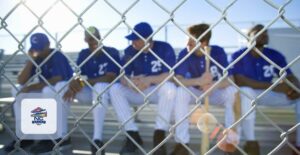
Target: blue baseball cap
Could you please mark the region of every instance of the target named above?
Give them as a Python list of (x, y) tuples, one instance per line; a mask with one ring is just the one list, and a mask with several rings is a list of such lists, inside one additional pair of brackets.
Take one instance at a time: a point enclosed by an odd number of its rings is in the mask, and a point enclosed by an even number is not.
[(36, 33), (34, 34), (30, 37), (30, 40), (31, 46), (30, 50), (38, 51), (42, 51), (45, 47), (49, 45), (50, 42), (49, 41), (48, 37), (43, 33)]
[[(142, 22), (134, 26), (134, 30), (141, 36), (146, 39), (147, 38), (153, 33), (153, 30), (151, 26), (149, 26), (151, 25), (145, 22)], [(129, 40), (136, 40), (141, 38), (133, 32), (125, 37)]]

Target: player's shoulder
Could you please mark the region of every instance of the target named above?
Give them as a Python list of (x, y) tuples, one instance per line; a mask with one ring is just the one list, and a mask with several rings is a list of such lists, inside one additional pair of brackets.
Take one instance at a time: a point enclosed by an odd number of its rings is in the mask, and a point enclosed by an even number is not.
[(266, 47), (264, 49), (264, 54), (265, 54), (275, 57), (283, 57), (283, 54), (276, 50), (272, 48)]
[(216, 45), (211, 45), (210, 48), (211, 48), (211, 52), (212, 52), (217, 55), (225, 54), (225, 51), (223, 47)]
[(169, 49), (173, 49), (173, 48), (170, 43), (164, 41), (154, 40), (153, 43), (156, 48), (164, 49), (168, 48)]
[(51, 52), (55, 52), (51, 57), (51, 58), (53, 61), (57, 61), (63, 63), (67, 62), (67, 58), (66, 57), (60, 50), (52, 49), (51, 48)]
[(90, 49), (88, 48), (84, 48), (86, 49), (82, 49), (79, 53), (79, 57), (87, 57), (90, 53)]
[(134, 46), (130, 45), (128, 47), (124, 49), (124, 55), (133, 55), (137, 53), (137, 50), (132, 47)]
[(182, 49), (179, 53), (179, 58), (181, 58), (188, 54), (188, 52), (187, 48)]
[(224, 48), (218, 45), (212, 45), (210, 46), (212, 50), (214, 50), (221, 51), (219, 50), (224, 51)]
[(103, 48), (106, 52), (112, 56), (119, 56), (119, 50), (116, 49), (116, 48), (108, 46), (104, 46)]
[(52, 49), (51, 48), (51, 52), (55, 52), (52, 57), (56, 58), (57, 57), (65, 57), (65, 56), (60, 50)]
[(243, 55), (243, 51), (244, 53), (247, 49), (248, 48), (244, 47), (237, 50), (238, 51), (233, 52), (232, 57), (232, 58), (236, 58), (240, 56), (242, 53)]

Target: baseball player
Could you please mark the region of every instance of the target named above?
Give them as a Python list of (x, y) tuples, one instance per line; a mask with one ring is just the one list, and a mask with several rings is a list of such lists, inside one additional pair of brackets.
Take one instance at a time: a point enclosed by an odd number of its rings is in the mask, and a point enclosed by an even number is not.
[[(93, 139), (95, 144), (101, 148), (103, 145), (103, 140), (102, 135), (105, 115), (109, 100), (109, 96), (108, 91), (105, 91), (109, 84), (111, 82), (115, 79), (119, 72), (119, 68), (104, 52), (104, 51), (108, 53), (116, 62), (120, 63), (119, 53), (117, 49), (110, 47), (104, 46), (100, 48), (98, 41), (101, 39), (100, 34), (97, 28), (91, 25), (85, 32), (85, 41), (88, 45), (88, 48), (81, 50), (81, 51), (77, 60), (77, 65), (83, 64), (80, 69), (81, 69), (81, 74), (80, 78), (77, 78), (70, 83), (68, 91), (65, 93), (64, 98), (65, 100), (70, 101), (75, 98), (79, 100), (80, 103), (89, 103), (98, 104), (93, 110), (94, 130)], [(83, 76), (87, 76), (87, 82), (93, 87), (91, 88), (85, 85), (83, 81)], [(91, 147), (92, 155), (96, 154), (97, 150), (95, 146), (92, 143)], [(99, 101), (96, 99), (101, 95), (101, 100)], [(106, 154), (104, 150), (101, 151), (102, 155)], [(95, 90), (98, 93), (92, 93), (92, 89)], [(88, 57), (93, 54), (89, 59)]]
[[(217, 62), (222, 66), (225, 67), (228, 65), (227, 57), (223, 48), (219, 47), (220, 46), (208, 45), (211, 37), (211, 31), (209, 31), (202, 39), (201, 37), (199, 44), (192, 37), (188, 39), (187, 47), (180, 52), (178, 60), (179, 61), (185, 57), (189, 52), (194, 52), (190, 56), (179, 65), (175, 72), (177, 77), (183, 85), (189, 89), (195, 95), (199, 97), (202, 94), (213, 85), (216, 81), (222, 77), (223, 70), (214, 63), (215, 62), (210, 61), (209, 73), (205, 71), (206, 66), (205, 60), (205, 56), (200, 50), (201, 47), (203, 50), (207, 45), (210, 50), (210, 56)], [(236, 89), (229, 84), (227, 80), (223, 80), (211, 93), (209, 97), (210, 104), (221, 105), (225, 107), (225, 127), (229, 127), (234, 121), (233, 105), (235, 100)], [(190, 140), (189, 129), (189, 121), (187, 118), (176, 127), (175, 136), (175, 140), (177, 143), (171, 155), (187, 155), (189, 154), (188, 150), (183, 146), (186, 145), (187, 147)], [(180, 86), (177, 89), (176, 103), (175, 108), (175, 121), (178, 122), (189, 112), (189, 103), (195, 103), (195, 99), (188, 92), (184, 87)], [(203, 23), (188, 27), (188, 33), (194, 37), (197, 38), (209, 29), (209, 25)], [(201, 45), (198, 49), (197, 44)]]
[[(20, 74), (18, 76), (19, 90), (12, 89), (13, 96), (16, 97), (18, 91), (25, 93), (32, 92), (40, 92), (46, 94), (56, 94), (45, 82), (41, 77), (42, 76), (54, 87), (56, 91), (60, 90), (66, 85), (68, 80), (72, 77), (73, 71), (68, 62), (65, 56), (59, 51), (50, 48), (50, 43), (48, 38), (45, 34), (41, 33), (34, 33), (30, 38), (31, 47), (28, 53), (31, 57), (38, 65), (42, 63), (51, 54), (53, 54), (43, 65), (39, 66), (41, 70), (41, 76), (39, 76), (39, 82), (25, 85), (25, 84), (30, 78), (36, 74), (36, 67), (33, 62), (28, 60)], [(43, 153), (51, 151), (54, 146), (53, 140), (42, 140), (29, 150), (33, 153)], [(63, 106), (63, 114), (61, 119), (63, 127), (62, 128), (62, 132), (60, 136), (62, 137), (67, 134), (67, 118), (69, 110), (69, 104), (65, 102), (61, 103), (66, 105)], [(33, 140), (21, 140), (20, 147), (24, 148), (29, 146), (33, 144)], [(15, 140), (4, 148), (5, 152), (10, 152), (16, 148), (14, 148)], [(65, 147), (70, 146), (70, 138), (61, 144), (61, 147)], [(21, 113), (15, 113), (16, 119)], [(19, 108), (15, 106), (18, 104), (14, 104), (14, 109)], [(62, 139), (61, 138), (55, 140), (58, 142)]]
[[(157, 56), (170, 66), (175, 65), (175, 54), (173, 48), (168, 43), (160, 41), (154, 41), (151, 36), (153, 32), (152, 28), (147, 22), (142, 22), (135, 25), (134, 30), (139, 36), (133, 32), (125, 37), (133, 43), (125, 49), (125, 54), (123, 58), (125, 64), (129, 61), (129, 65), (125, 68), (126, 76), (130, 78), (135, 85), (146, 95), (155, 89), (168, 75), (169, 69), (157, 58), (150, 52), (151, 49)], [(133, 88), (131, 86), (126, 80), (122, 79), (121, 82), (112, 86), (110, 93), (112, 104), (116, 111), (119, 121), (123, 124), (126, 131), (138, 144), (142, 145), (142, 140), (138, 132), (138, 128), (133, 119), (130, 118), (132, 114), (130, 104), (140, 105), (144, 103), (144, 97)], [(154, 147), (158, 145), (165, 137), (165, 132), (167, 131), (174, 103), (174, 99), (176, 94), (176, 85), (168, 81), (161, 85), (149, 98), (150, 102), (158, 103), (156, 123), (153, 140)], [(138, 150), (137, 146), (128, 138), (120, 153), (121, 155), (129, 153), (136, 153)], [(166, 150), (165, 145), (162, 145), (158, 150), (153, 153), (156, 155), (166, 155)], [(141, 54), (133, 60), (131, 59), (137, 54)], [(140, 36), (144, 38), (148, 39), (146, 43)]]
[[(251, 101), (263, 92), (272, 85), (273, 80), (279, 77), (279, 70), (272, 65), (263, 58), (253, 49), (235, 64), (232, 71), (237, 85), (239, 85), (241, 90), (252, 98), (249, 98), (241, 93), (241, 101), (242, 113), (243, 115), (247, 113), (251, 107)], [(263, 96), (256, 102), (259, 105), (265, 105), (274, 106), (287, 105), (296, 104), (296, 114), (298, 124), (300, 119), (300, 106), (299, 93), (292, 89), (284, 82), (277, 85), (274, 89)], [(242, 123), (242, 131), (247, 141), (244, 147), (245, 151), (249, 154), (254, 155), (259, 155), (259, 146), (257, 141), (255, 141), (254, 129), (255, 127), (255, 111), (254, 111), (244, 119)], [(265, 29), (256, 39), (256, 43), (255, 47), (276, 64), (281, 67), (285, 67), (287, 64), (285, 59), (283, 55), (277, 51), (270, 48), (264, 46), (268, 44), (268, 35)], [(248, 37), (253, 37), (265, 27), (259, 24), (252, 27), (248, 33)], [(299, 88), (299, 82), (296, 78), (292, 73), (290, 69), (286, 69), (286, 78), (292, 82)], [(233, 54), (232, 59), (233, 61), (237, 59), (248, 48), (242, 48)], [(299, 149), (300, 143), (300, 128), (297, 128), (297, 132), (296, 145)]]

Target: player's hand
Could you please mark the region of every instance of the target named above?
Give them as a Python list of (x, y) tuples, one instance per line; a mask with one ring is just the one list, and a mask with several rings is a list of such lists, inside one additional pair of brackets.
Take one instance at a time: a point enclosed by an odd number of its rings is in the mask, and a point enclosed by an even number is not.
[(38, 53), (34, 51), (30, 50), (29, 49), (28, 54), (34, 61), (38, 56)]
[(203, 92), (205, 92), (210, 88), (212, 87), (213, 83), (209, 83), (209, 84), (204, 85), (200, 87)]
[(70, 102), (74, 100), (73, 99), (75, 98), (76, 93), (75, 93), (70, 89), (68, 89), (63, 96), (64, 101)]
[(296, 91), (292, 89), (291, 89), (287, 92), (287, 96), (290, 100), (294, 100), (300, 98), (300, 93), (299, 93)]
[(150, 85), (151, 84), (149, 79), (148, 78), (141, 75), (140, 76), (136, 76), (131, 78), (132, 81), (138, 89), (142, 91), (148, 88)]
[(194, 85), (201, 87), (212, 83), (213, 79), (211, 74), (209, 72), (205, 72), (203, 75), (196, 80), (196, 84)]
[(128, 87), (130, 86), (127, 81), (123, 76), (120, 80), (121, 84), (125, 86), (129, 86)]
[(75, 79), (71, 81), (69, 85), (69, 89), (70, 89), (75, 93), (79, 92), (82, 88), (83, 87), (80, 83), (80, 79)]
[(139, 88), (140, 90), (144, 90), (150, 87), (151, 83), (151, 80), (149, 78), (145, 77), (140, 79), (140, 84)]
[(31, 89), (28, 85), (27, 87), (23, 87), (21, 90), (22, 93), (27, 93), (31, 91)]
[(23, 87), (21, 90), (22, 93), (27, 93), (31, 91), (35, 90), (35, 89), (34, 85), (28, 85), (30, 86)]

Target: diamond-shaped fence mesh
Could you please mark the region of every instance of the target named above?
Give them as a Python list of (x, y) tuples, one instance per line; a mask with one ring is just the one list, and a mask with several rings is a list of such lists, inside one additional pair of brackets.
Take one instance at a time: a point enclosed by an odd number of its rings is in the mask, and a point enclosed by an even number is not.
[[(240, 143), (229, 142), (232, 131), (242, 133), (248, 130), (244, 128), (243, 122), (251, 121), (250, 117), (255, 119), (254, 112), (258, 113), (261, 122), (255, 123), (259, 129), (251, 129), (257, 131), (264, 129), (257, 141), (261, 141), (267, 146), (261, 146), (261, 150), (268, 146), (268, 155), (288, 150), (300, 154), (295, 144), (296, 138), (296, 131), (299, 126), (299, 118), (294, 122), (289, 115), (291, 110), (271, 108), (261, 108), (260, 102), (276, 100), (272, 95), (286, 95), (274, 91), (282, 82), (286, 84), (298, 99), (290, 100), (292, 108), (298, 110), (294, 117), (299, 117), (299, 95), (300, 91), (299, 82), (287, 78), (289, 74), (289, 68), (299, 63), (300, 56), (299, 54), (282, 67), (261, 49), (257, 48), (257, 39), (277, 21), (283, 21), (299, 35), (300, 29), (292, 21), (285, 17), (286, 8), (293, 0), (285, 1), (280, 5), (268, 0), (263, 0), (264, 4), (269, 6), (275, 10), (272, 20), (268, 21), (265, 26), (253, 35), (248, 35), (227, 18), (231, 8), (238, 4), (240, 0), (232, 0), (223, 8), (219, 7), (218, 2), (206, 0), (206, 4), (219, 14), (218, 18), (201, 35), (196, 37), (188, 32), (175, 17), (177, 12), (188, 0), (182, 0), (174, 8), (170, 9), (161, 1), (153, 0), (153, 4), (168, 16), (155, 30), (150, 36), (146, 38), (128, 22), (127, 14), (139, 4), (139, 0), (131, 1), (123, 11), (119, 10), (112, 1), (104, 0), (103, 2), (119, 17), (119, 21), (99, 37), (89, 30), (84, 17), (99, 1), (95, 0), (79, 11), (63, 0), (56, 0), (41, 12), (36, 12), (27, 4), (31, 1), (22, 0), (17, 3), (5, 14), (0, 17), (1, 26), (0, 31), (7, 33), (16, 45), (16, 51), (10, 55), (4, 55), (0, 52), (0, 62), (1, 86), (5, 81), (6, 89), (14, 88), (17, 96), (39, 79), (42, 84), (39, 89), (45, 92), (43, 88), (47, 87), (50, 91), (60, 98), (71, 89), (70, 85), (80, 79), (80, 83), (85, 87), (79, 91), (87, 91), (83, 98), (71, 100), (71, 103), (63, 104), (63, 111), (67, 116), (69, 127), (65, 134), (59, 139), (51, 139), (52, 146), (47, 144), (51, 154), (68, 154), (61, 148), (72, 136), (73, 149), (79, 154), (90, 153), (77, 151), (81, 149), (90, 151), (90, 145), (96, 149), (99, 155), (103, 150), (107, 152), (119, 152), (124, 145), (125, 149), (136, 148), (139, 154), (165, 154), (163, 148), (167, 147), (166, 152), (178, 154), (222, 154), (234, 151), (240, 154), (251, 154), (246, 146), (247, 142), (255, 140), (245, 138), (241, 135)], [(236, 83), (240, 80), (230, 78), (232, 68), (251, 52), (253, 52), (272, 66), (272, 70), (278, 70), (278, 76), (268, 85), (267, 89), (262, 89), (258, 86), (254, 96), (245, 89), (246, 84)], [(200, 48), (200, 42), (207, 34), (221, 24), (228, 26), (231, 30), (249, 43), (243, 53), (234, 59), (226, 66), (212, 56), (208, 50)], [(199, 92), (199, 88), (190, 87), (176, 74), (176, 70), (193, 56), (199, 50), (211, 64), (220, 69), (222, 74), (210, 87)], [(176, 61), (172, 52), (164, 57), (154, 48), (151, 39), (170, 25), (178, 32), (182, 33), (196, 44), (188, 53)], [(22, 140), (16, 136), (13, 110), (15, 98), (1, 98), (0, 130), (4, 130), (5, 134), (0, 136), (5, 140), (0, 142), (16, 141), (12, 149), (4, 154), (31, 154), (32, 149), (25, 148)], [(130, 32), (142, 40), (133, 46), (143, 45), (124, 63), (112, 54), (112, 49), (103, 45), (106, 39), (117, 31), (121, 25), (126, 27), (126, 33)], [(66, 53), (60, 52), (64, 47), (64, 43), (79, 26), (96, 42), (97, 46), (82, 60), (76, 62), (73, 55)], [(26, 51), (26, 42), (37, 29), (42, 30), (55, 44), (55, 49), (46, 57), (37, 63), (31, 52)], [(73, 76), (57, 83), (43, 73), (48, 62), (55, 58), (58, 53), (62, 53), (74, 71)], [(75, 20), (67, 25), (68, 29), (59, 36), (54, 35), (47, 27), (47, 16), (59, 6), (67, 11)], [(27, 10), (37, 22), (26, 34), (20, 37), (9, 24), (11, 16), (20, 9)], [(99, 70), (94, 73), (95, 78), (83, 78), (87, 72), (92, 72), (92, 68), (88, 71), (81, 69), (85, 66), (96, 63), (94, 59), (99, 55), (99, 50), (105, 55), (107, 61), (116, 68), (118, 74), (101, 76), (100, 75), (104, 66), (99, 66)], [(175, 110), (177, 97), (186, 95), (194, 103), (189, 105), (188, 113), (181, 114), (182, 118), (175, 118), (180, 111)], [(141, 68), (148, 70), (161, 70), (162, 68), (166, 71), (153, 79), (154, 75), (135, 76), (148, 71), (135, 71), (134, 75), (127, 74), (127, 70), (132, 67)], [(236, 102), (230, 108), (237, 107), (236, 110), (215, 106), (208, 106), (204, 99), (209, 97), (210, 102), (226, 103), (230, 96), (236, 97)], [(18, 79), (22, 87), (17, 84), (17, 75), (28, 62), (35, 68), (34, 75), (27, 75), (27, 80)], [(188, 134), (180, 132), (186, 120), (191, 120), (192, 124), (187, 125), (191, 132), (191, 138), (183, 140), (176, 136)], [(274, 142), (263, 142), (263, 137), (275, 136), (267, 132), (275, 133), (278, 139)], [(230, 85), (227, 91), (217, 91), (225, 80)], [(137, 108), (131, 113), (123, 99), (132, 98), (127, 101)], [(226, 125), (228, 115), (235, 115), (235, 120)], [(209, 135), (208, 142), (209, 147), (204, 150), (205, 140), (200, 141)], [(242, 104), (247, 99), (249, 103), (248, 109), (244, 110)], [(148, 59), (152, 59), (151, 68), (144, 67)], [(139, 133), (144, 141), (144, 146), (139, 139), (137, 133), (139, 127)], [(125, 146), (124, 138), (133, 143)], [(102, 140), (104, 144), (100, 145), (95, 139)], [(250, 148), (250, 152), (254, 152), (257, 148)], [(223, 99), (214, 99), (214, 97), (223, 97)], [(212, 121), (212, 127), (206, 125)], [(276, 106), (269, 102), (269, 107)], [(153, 81), (148, 83), (151, 76)], [(36, 142), (37, 147), (42, 144)], [(120, 40), (125, 36), (119, 36)], [(174, 65), (170, 59), (174, 59)], [(99, 124), (102, 127), (94, 127)], [(151, 138), (144, 140), (146, 136)], [(124, 94), (113, 94), (115, 92)], [(94, 122), (103, 120), (105, 122)], [(137, 62), (142, 62), (137, 66)], [(160, 97), (165, 95), (170, 97)], [(88, 103), (83, 103), (82, 99)], [(156, 143), (153, 147), (152, 143)]]

